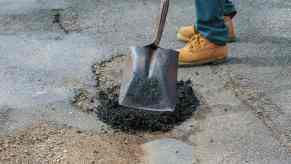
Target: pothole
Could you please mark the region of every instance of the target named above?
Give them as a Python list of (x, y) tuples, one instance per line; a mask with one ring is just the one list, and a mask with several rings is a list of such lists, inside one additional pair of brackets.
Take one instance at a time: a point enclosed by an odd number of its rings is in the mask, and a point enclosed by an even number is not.
[(192, 87), (192, 83), (190, 80), (177, 82), (177, 104), (175, 112), (157, 112), (140, 110), (121, 106), (118, 103), (118, 99), (119, 93), (122, 74), (122, 69), (125, 57), (121, 55), (108, 60), (94, 65), (93, 70), (96, 76), (96, 80), (97, 96), (92, 99), (91, 102), (98, 101), (96, 108), (94, 109), (99, 119), (109, 125), (114, 129), (118, 129), (124, 131), (131, 132), (146, 131), (150, 132), (161, 131), (167, 131), (171, 130), (175, 126), (180, 124), (191, 117), (193, 113), (196, 109), (199, 104), (199, 102)]

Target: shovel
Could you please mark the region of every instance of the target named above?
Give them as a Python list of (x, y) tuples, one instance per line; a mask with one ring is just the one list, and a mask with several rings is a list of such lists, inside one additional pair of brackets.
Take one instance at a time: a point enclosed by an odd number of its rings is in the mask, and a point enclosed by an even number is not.
[(130, 48), (130, 52), (127, 57), (126, 64), (123, 70), (123, 77), (120, 91), (119, 102), (120, 105), (133, 108), (145, 110), (164, 112), (169, 111), (174, 111), (176, 104), (176, 88), (177, 74), (178, 56), (178, 52), (174, 50), (170, 49), (165, 49), (158, 46), (160, 42), (164, 28), (169, 7), (169, 0), (161, 0), (161, 8), (159, 20), (156, 29), (156, 36), (154, 42), (150, 44), (143, 47), (139, 47), (135, 46)]

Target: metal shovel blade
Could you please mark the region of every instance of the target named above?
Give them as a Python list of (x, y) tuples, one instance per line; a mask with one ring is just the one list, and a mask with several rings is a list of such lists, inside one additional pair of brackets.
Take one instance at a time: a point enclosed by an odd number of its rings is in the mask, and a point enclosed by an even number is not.
[(119, 104), (125, 106), (139, 109), (155, 111), (174, 111), (176, 104), (176, 89), (178, 57), (178, 53), (174, 50), (155, 47), (152, 45), (142, 47), (131, 47), (130, 55), (128, 55), (127, 63), (126, 63), (123, 74), (123, 81), (121, 87), (119, 100)]
[(165, 24), (169, 6), (169, 0), (161, 0), (160, 16), (158, 20), (156, 31), (156, 35), (153, 43), (143, 47), (131, 47), (125, 67), (123, 70), (123, 81), (121, 87), (119, 99), (119, 104), (125, 106), (139, 109), (155, 111), (174, 111), (176, 103), (176, 89), (178, 57), (178, 53), (174, 50), (166, 49), (161, 48), (158, 46), (161, 39)]

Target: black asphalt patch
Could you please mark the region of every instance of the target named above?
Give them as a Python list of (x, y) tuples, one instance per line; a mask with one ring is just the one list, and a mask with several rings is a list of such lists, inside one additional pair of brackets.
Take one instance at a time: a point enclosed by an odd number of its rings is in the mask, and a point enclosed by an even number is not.
[(120, 87), (120, 81), (118, 77), (112, 78), (110, 74), (118, 75), (120, 70), (116, 70), (122, 68), (121, 64), (123, 63), (122, 57), (117, 57), (105, 62), (99, 63), (93, 67), (94, 73), (96, 74), (97, 86), (97, 96), (96, 98), (99, 102), (95, 110), (98, 118), (105, 123), (109, 125), (114, 129), (118, 129), (124, 131), (130, 132), (141, 131), (147, 131), (151, 132), (160, 131), (168, 131), (190, 118), (195, 111), (199, 103), (197, 98), (192, 87), (192, 83), (190, 80), (186, 81), (177, 81), (177, 103), (176, 108), (174, 112), (158, 112), (148, 111), (125, 107), (118, 104), (118, 100)]
[(96, 110), (97, 115), (99, 119), (106, 123), (115, 129), (119, 129), (125, 131), (133, 131), (131, 130), (140, 131), (148, 131), (152, 132), (157, 131), (167, 131), (172, 129), (175, 125), (179, 125), (184, 121), (190, 118), (195, 110), (199, 103), (193, 91), (191, 81), (178, 81), (177, 84), (177, 89), (178, 93), (176, 110), (173, 112), (158, 112), (148, 111), (131, 108), (126, 107), (118, 105), (119, 86), (114, 86), (98, 92), (98, 99), (100, 103)]

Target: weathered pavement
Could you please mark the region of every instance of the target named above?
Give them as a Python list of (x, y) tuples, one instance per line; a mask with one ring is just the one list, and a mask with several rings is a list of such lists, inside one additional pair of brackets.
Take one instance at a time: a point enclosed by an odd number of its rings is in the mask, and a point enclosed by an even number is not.
[[(94, 81), (90, 69), (90, 65), (97, 61), (121, 53), (126, 53), (129, 45), (143, 45), (151, 40), (152, 19), (157, 10), (159, 2), (154, 0), (142, 1), (131, 0), (125, 1), (103, 0), (60, 0), (56, 1), (32, 0), (0, 0), (0, 132), (4, 134), (18, 128), (26, 127), (36, 120), (40, 120), (73, 126), (89, 130), (99, 130), (101, 123), (92, 116), (82, 113), (70, 106), (69, 100), (73, 95), (75, 89), (81, 88), (92, 89)], [(245, 0), (236, 2), (239, 14), (236, 20), (239, 42), (231, 45), (231, 56), (228, 63), (221, 65), (180, 69), (179, 75), (181, 79), (191, 78), (194, 82), (194, 87), (200, 95), (203, 102), (198, 113), (200, 119), (193, 118), (174, 130), (179, 135), (182, 142), (193, 146), (193, 163), (223, 163), (286, 164), (291, 163), (291, 158), (288, 152), (291, 142), (291, 116), (290, 109), (291, 87), (290, 83), (291, 59), (291, 2), (280, 0)], [(194, 18), (194, 2), (187, 0), (173, 0), (171, 7), (167, 26), (162, 44), (165, 47), (178, 48), (183, 45), (175, 40), (175, 29), (181, 25), (190, 24)], [(148, 153), (148, 158), (155, 159), (152, 155)], [(162, 145), (165, 141), (156, 143)], [(161, 156), (166, 156), (163, 151)]]

